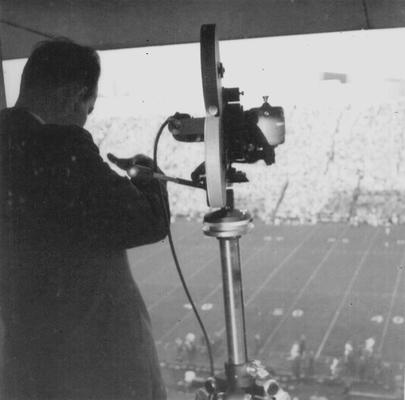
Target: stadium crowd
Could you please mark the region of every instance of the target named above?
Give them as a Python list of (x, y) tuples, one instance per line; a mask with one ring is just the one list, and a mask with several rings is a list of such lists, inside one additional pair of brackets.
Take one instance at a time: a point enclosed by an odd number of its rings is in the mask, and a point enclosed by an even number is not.
[[(366, 106), (346, 104), (338, 106), (327, 105), (314, 107), (296, 106), (286, 110), (286, 142), (276, 149), (276, 164), (268, 168), (261, 162), (251, 165), (237, 165), (240, 169), (246, 172), (250, 182), (235, 186), (236, 205), (240, 208), (247, 208), (257, 218), (269, 223), (308, 223), (341, 221), (355, 224), (366, 223), (374, 225), (405, 223), (405, 205), (401, 199), (405, 191), (405, 133), (403, 127), (405, 120), (405, 100)], [(157, 130), (166, 117), (156, 116), (156, 118), (111, 118), (103, 120), (92, 119), (89, 123), (89, 128), (104, 157), (109, 151), (123, 157), (131, 156), (136, 152), (152, 154), (153, 143)], [(168, 132), (162, 138), (158, 155), (159, 163), (167, 175), (190, 179), (190, 173), (204, 160), (204, 148), (202, 143), (192, 143), (176, 142)], [(204, 191), (176, 185), (169, 185), (172, 215), (199, 219), (207, 210)]]

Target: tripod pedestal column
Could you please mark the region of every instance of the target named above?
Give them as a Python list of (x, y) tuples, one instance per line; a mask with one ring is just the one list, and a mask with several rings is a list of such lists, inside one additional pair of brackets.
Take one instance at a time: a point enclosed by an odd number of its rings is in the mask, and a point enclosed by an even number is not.
[(226, 330), (227, 334), (228, 363), (237, 365), (242, 364), (247, 362), (247, 355), (245, 331), (245, 323), (242, 284), (240, 264), (239, 245), (239, 238), (224, 239), (219, 237), (221, 260), (225, 317)]
[(245, 378), (244, 369), (248, 361), (246, 341), (246, 336), (242, 281), (239, 245), (239, 238), (250, 230), (252, 226), (250, 215), (237, 210), (229, 209), (222, 209), (204, 216), (204, 231), (205, 235), (216, 237), (219, 241), (221, 261), (226, 332), (228, 355), (228, 361), (226, 367), (226, 372), (231, 392), (242, 388), (249, 382), (244, 382)]

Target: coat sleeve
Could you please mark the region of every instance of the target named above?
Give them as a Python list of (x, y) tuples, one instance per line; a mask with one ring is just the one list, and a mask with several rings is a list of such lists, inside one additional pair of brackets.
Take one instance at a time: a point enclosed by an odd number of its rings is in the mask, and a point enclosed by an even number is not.
[(79, 188), (78, 199), (79, 212), (81, 217), (79, 222), (91, 243), (105, 247), (111, 246), (115, 248), (128, 248), (156, 242), (164, 239), (168, 232), (169, 210), (168, 196), (165, 184), (154, 179), (145, 184), (136, 184), (129, 179), (116, 174), (101, 157), (98, 149), (87, 131), (77, 128), (71, 138), (71, 147), (69, 153), (72, 168), (71, 177), (74, 181), (74, 185)]

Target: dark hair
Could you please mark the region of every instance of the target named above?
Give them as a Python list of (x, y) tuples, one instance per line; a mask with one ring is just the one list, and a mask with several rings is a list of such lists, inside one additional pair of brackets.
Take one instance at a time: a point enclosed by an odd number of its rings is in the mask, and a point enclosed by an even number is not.
[(96, 51), (89, 47), (80, 45), (66, 38), (55, 39), (43, 41), (36, 45), (25, 66), (23, 71), (21, 83), (21, 90), (36, 88), (49, 89), (60, 87), (67, 84), (76, 83), (89, 89), (85, 97), (90, 97), (94, 92), (97, 85), (100, 74), (100, 64), (99, 57)]

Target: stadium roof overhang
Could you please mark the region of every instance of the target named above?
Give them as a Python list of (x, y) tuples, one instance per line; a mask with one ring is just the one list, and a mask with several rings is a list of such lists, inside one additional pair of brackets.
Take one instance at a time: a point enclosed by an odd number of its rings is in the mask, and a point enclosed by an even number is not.
[(25, 57), (30, 53), (33, 44), (48, 36), (66, 36), (83, 44), (87, 44), (99, 49), (111, 49), (195, 42), (199, 41), (199, 26), (206, 23), (217, 23), (220, 40), (339, 31), (401, 27), (405, 27), (405, 4), (403, 0), (199, 0), (168, 0), (164, 1), (148, 0), (0, 0), (0, 33), (4, 60)]
[(217, 23), (219, 40), (263, 37), (354, 30), (405, 27), (405, 5), (403, 0), (194, 0), (4, 0), (0, 0), (0, 25), (1, 53), (3, 60), (27, 57), (35, 43), (47, 37), (60, 36), (68, 37), (80, 43), (90, 45), (99, 50), (198, 42), (200, 25), (208, 23)]

